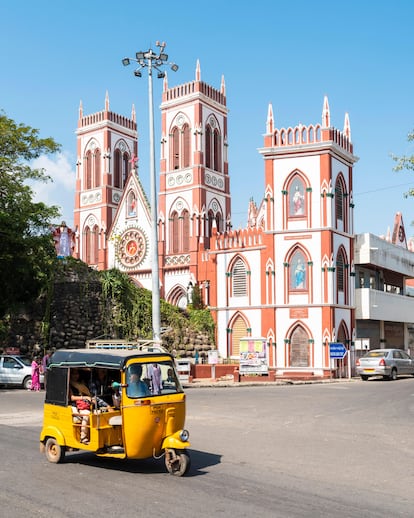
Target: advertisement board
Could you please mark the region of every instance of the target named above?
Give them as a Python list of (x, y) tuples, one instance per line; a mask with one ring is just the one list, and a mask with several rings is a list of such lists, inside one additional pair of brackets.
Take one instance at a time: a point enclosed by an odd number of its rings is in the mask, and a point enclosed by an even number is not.
[(268, 374), (267, 347), (266, 339), (262, 337), (257, 338), (251, 337), (244, 337), (240, 339), (240, 366), (239, 370), (240, 374)]

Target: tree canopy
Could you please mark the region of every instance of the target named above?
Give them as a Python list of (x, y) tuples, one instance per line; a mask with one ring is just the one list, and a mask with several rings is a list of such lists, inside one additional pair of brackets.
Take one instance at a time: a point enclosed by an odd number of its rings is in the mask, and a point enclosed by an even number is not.
[(42, 155), (53, 154), (61, 148), (52, 138), (40, 138), (39, 131), (23, 124), (19, 124), (7, 117), (4, 112), (0, 110), (0, 285), (2, 289), (0, 300), (0, 319), (17, 306), (34, 298), (47, 280), (55, 258), (49, 227), (53, 219), (59, 216), (58, 207), (34, 201), (34, 192), (27, 182), (34, 181), (46, 182), (51, 180), (42, 169), (36, 169), (31, 166), (31, 161)]
[[(408, 156), (405, 155), (400, 157), (392, 155), (393, 160), (398, 164), (394, 167), (394, 171), (401, 171), (405, 170), (412, 171), (414, 170), (414, 155)], [(414, 196), (414, 187), (411, 187), (404, 195), (405, 197)], [(414, 130), (412, 130), (407, 137), (408, 142), (414, 141)]]

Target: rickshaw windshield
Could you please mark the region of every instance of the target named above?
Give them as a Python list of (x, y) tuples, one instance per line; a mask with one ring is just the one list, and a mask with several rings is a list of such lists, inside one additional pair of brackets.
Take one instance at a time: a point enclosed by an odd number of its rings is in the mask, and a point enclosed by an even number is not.
[(126, 372), (126, 378), (127, 384), (126, 393), (129, 398), (135, 398), (171, 394), (183, 391), (181, 386), (177, 378), (175, 370), (171, 361), (160, 361), (158, 362), (134, 363), (129, 365)]

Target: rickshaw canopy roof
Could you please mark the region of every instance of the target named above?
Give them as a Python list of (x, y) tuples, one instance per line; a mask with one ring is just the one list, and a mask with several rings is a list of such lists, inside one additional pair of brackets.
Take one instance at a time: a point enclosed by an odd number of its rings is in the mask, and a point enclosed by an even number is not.
[(142, 351), (131, 349), (59, 349), (52, 355), (48, 368), (59, 367), (93, 367), (114, 368), (121, 369), (128, 359), (161, 358), (166, 358), (172, 359), (171, 354), (167, 352), (151, 351), (148, 350)]

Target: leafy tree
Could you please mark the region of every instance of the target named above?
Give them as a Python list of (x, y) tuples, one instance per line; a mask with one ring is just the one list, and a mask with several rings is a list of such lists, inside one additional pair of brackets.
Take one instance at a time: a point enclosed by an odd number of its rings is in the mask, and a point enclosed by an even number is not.
[(51, 221), (60, 215), (57, 207), (33, 202), (34, 194), (27, 182), (40, 181), (46, 182), (50, 180), (43, 169), (32, 168), (31, 161), (42, 155), (56, 152), (61, 148), (52, 138), (40, 139), (38, 130), (22, 124), (18, 124), (0, 111), (0, 285), (2, 289), (0, 300), (0, 319), (19, 305), (33, 299), (47, 282), (49, 274), (55, 260), (55, 256), (49, 228)]
[[(413, 171), (414, 169), (414, 155), (398, 157), (399, 156), (392, 155), (393, 160), (398, 164), (394, 167), (394, 171), (400, 171), (404, 170)], [(414, 196), (414, 186), (407, 191), (404, 195), (406, 197)], [(407, 137), (407, 141), (410, 142), (414, 141), (414, 130), (409, 133)]]

